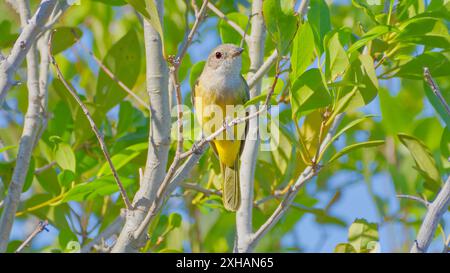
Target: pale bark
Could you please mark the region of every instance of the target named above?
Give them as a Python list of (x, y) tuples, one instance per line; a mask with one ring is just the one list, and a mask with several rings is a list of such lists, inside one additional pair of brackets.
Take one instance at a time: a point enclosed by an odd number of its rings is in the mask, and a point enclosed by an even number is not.
[[(244, 149), (241, 156), (240, 178), (241, 200), (241, 205), (236, 215), (236, 244), (235, 249), (239, 252), (248, 252), (248, 240), (253, 232), (252, 221), (253, 200), (254, 192), (254, 176), (259, 146), (260, 142), (258, 134), (258, 119), (252, 119), (248, 121), (248, 132), (245, 143)], [(255, 72), (259, 69), (263, 62), (264, 55), (265, 27), (262, 11), (263, 5), (263, 0), (254, 0), (252, 4), (252, 30), (249, 39), (249, 51), (251, 63), (250, 67), (250, 71), (247, 76), (250, 80)], [(250, 98), (258, 96), (261, 91), (261, 82), (259, 79), (250, 90)], [(250, 109), (249, 114), (253, 114), (257, 109)]]
[[(49, 37), (48, 33), (42, 34), (43, 27), (47, 21), (51, 21), (46, 26), (51, 27), (68, 7), (66, 3), (54, 1), (42, 1), (34, 17), (30, 19), (30, 11), (28, 1), (22, 0), (15, 2), (15, 7), (19, 13), (23, 30), (16, 43), (22, 41), (29, 44), (27, 49), (23, 48), (21, 52), (16, 55), (14, 47), (9, 57), (14, 65), (10, 67), (9, 73), (14, 73), (20, 64), (19, 60), (21, 55), (26, 49), (27, 71), (28, 107), (24, 121), (24, 127), (19, 145), (19, 149), (11, 182), (8, 190), (8, 194), (4, 201), (4, 209), (0, 221), (0, 252), (5, 251), (7, 246), (15, 215), (18, 206), (20, 202), (20, 197), (33, 150), (46, 126), (47, 96), (48, 71), (49, 61), (47, 43)], [(0, 87), (1, 85), (1, 79), (5, 74), (2, 76), (0, 71)], [(29, 40), (20, 40), (25, 37)], [(40, 54), (40, 65), (38, 56)]]
[[(0, 221), (0, 253), (6, 250), (16, 211), (19, 204), (21, 194), (28, 169), (38, 129), (41, 122), (39, 113), (41, 109), (39, 83), (39, 68), (38, 53), (35, 41), (30, 40), (26, 43), (30, 43), (28, 52), (26, 56), (27, 62), (27, 77), (28, 99), (28, 106), (24, 121), (24, 127), (20, 141), (16, 163), (8, 190), (8, 194), (5, 200), (5, 206)], [(17, 1), (22, 26), (26, 27), (30, 14), (29, 5), (28, 1), (22, 0)]]
[[(57, 0), (43, 0), (32, 18), (22, 23), (23, 27), (23, 30), (14, 44), (9, 55), (4, 60), (0, 62), (0, 105), (1, 105), (9, 90), (13, 84), (13, 76), (25, 58), (28, 52), (33, 45), (35, 46), (36, 39), (41, 33), (57, 2)], [(18, 3), (17, 6), (19, 8)]]
[(91, 241), (87, 244), (81, 248), (80, 252), (83, 253), (87, 253), (89, 252), (97, 246), (100, 245), (99, 249), (103, 247), (102, 243), (116, 234), (121, 230), (125, 221), (125, 212), (121, 212), (121, 214), (107, 227)]
[(423, 253), (427, 252), (428, 248), (432, 241), (437, 227), (444, 214), (446, 213), (450, 204), (450, 178), (449, 176), (444, 185), (435, 199), (427, 208), (428, 209), (426, 215), (420, 228), (416, 239), (410, 251), (412, 253)]
[[(163, 57), (161, 37), (156, 30), (152, 27), (150, 23), (144, 20), (144, 31), (146, 54), (147, 73), (146, 77), (147, 83), (147, 90), (150, 101), (151, 114), (148, 155), (143, 179), (141, 182), (140, 187), (133, 200), (134, 210), (128, 211), (125, 224), (112, 251), (113, 252), (137, 252), (144, 241), (145, 233), (135, 237), (135, 232), (140, 226), (155, 199), (159, 187), (165, 176), (169, 150), (170, 146), (170, 137), (171, 119), (169, 105), (168, 82), (168, 69), (165, 61)], [(155, 0), (160, 18), (162, 23), (163, 11), (163, 0)]]

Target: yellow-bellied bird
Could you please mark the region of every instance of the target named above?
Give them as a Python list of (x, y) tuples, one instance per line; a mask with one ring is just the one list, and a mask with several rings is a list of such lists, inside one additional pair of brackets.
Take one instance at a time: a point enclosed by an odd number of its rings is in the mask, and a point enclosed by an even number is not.
[[(222, 44), (214, 49), (210, 54), (205, 64), (204, 68), (193, 89), (192, 96), (194, 106), (195, 106), (197, 119), (201, 126), (204, 134), (209, 135), (223, 126), (224, 122), (228, 122), (237, 117), (241, 117), (245, 116), (244, 103), (249, 100), (249, 88), (245, 80), (241, 74), (243, 49), (231, 44)], [(235, 211), (239, 208), (241, 196), (239, 178), (239, 159), (244, 145), (247, 123), (240, 123), (232, 129), (228, 128), (223, 134), (214, 139), (210, 144), (220, 162), (223, 180), (222, 185), (222, 198), (225, 209), (231, 211)]]

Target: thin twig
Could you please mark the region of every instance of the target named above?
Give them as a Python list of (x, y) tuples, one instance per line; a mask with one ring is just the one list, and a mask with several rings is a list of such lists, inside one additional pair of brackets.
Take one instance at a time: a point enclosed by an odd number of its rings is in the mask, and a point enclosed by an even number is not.
[(213, 190), (204, 188), (193, 183), (181, 183), (180, 186), (186, 189), (188, 189), (196, 191), (204, 194), (207, 196), (211, 196), (215, 195), (218, 196), (222, 196), (222, 192), (219, 190)]
[(28, 246), (32, 239), (36, 236), (41, 232), (45, 230), (48, 231), (47, 229), (48, 221), (46, 220), (44, 221), (40, 221), (34, 230), (22, 243), (16, 250), (15, 252), (18, 253), (22, 251), (26, 246)]
[(212, 11), (220, 18), (223, 20), (229, 25), (243, 37), (245, 37), (246, 42), (248, 43), (249, 42), (248, 38), (249, 40), (248, 36), (245, 35), (246, 31), (243, 30), (238, 24), (231, 20), (221, 11), (215, 5), (211, 3), (208, 3), (208, 8)]
[(72, 29), (72, 33), (75, 37), (76, 41), (79, 42), (80, 46), (90, 55), (97, 64), (105, 73), (105, 74), (118, 84), (123, 90), (131, 96), (141, 105), (145, 108), (149, 110), (150, 110), (150, 106), (146, 103), (129, 88), (105, 65), (103, 63), (100, 59), (96, 57), (94, 53), (89, 49), (81, 42), (80, 38), (74, 30), (75, 29)]
[(102, 243), (102, 241), (106, 240), (113, 236), (115, 234), (119, 232), (122, 227), (125, 220), (126, 213), (123, 211), (121, 211), (119, 216), (106, 228), (91, 241), (87, 244), (81, 248), (81, 252), (84, 253), (90, 252), (95, 246)]
[(450, 116), (450, 108), (445, 99), (442, 95), (439, 88), (432, 77), (432, 76), (428, 68), (426, 67), (424, 67), (424, 77), (426, 81), (430, 87), (433, 92), (440, 101), (441, 103), (444, 107), (448, 115)]
[(121, 182), (118, 174), (114, 166), (110, 156), (106, 145), (101, 134), (98, 129), (89, 111), (87, 108), (78, 96), (76, 92), (66, 80), (63, 75), (53, 55), (52, 50), (52, 43), (54, 32), (52, 30), (48, 45), (49, 49), (49, 56), (52, 63), (54, 67), (58, 77), (66, 88), (82, 109), (91, 126), (91, 128), (96, 136), (100, 144), (100, 146), (106, 160), (107, 160), (116, 182), (120, 190), (121, 195), (127, 209), (128, 210), (132, 210), (133, 208), (129, 199), (127, 195), (126, 191)]
[(35, 169), (34, 174), (36, 175), (40, 174), (45, 171), (51, 168), (55, 165), (56, 165), (56, 161), (54, 161), (50, 162), (50, 163), (39, 168)]
[(402, 198), (409, 199), (417, 201), (421, 203), (427, 207), (431, 204), (430, 203), (423, 199), (419, 197), (408, 195), (396, 195), (397, 198)]
[(302, 1), (299, 6), (298, 11), (298, 13), (302, 16), (300, 17), (304, 17), (307, 14), (309, 5), (309, 2), (311, 1), (307, 0), (302, 0)]
[(272, 53), (260, 67), (257, 71), (253, 76), (252, 78), (248, 80), (248, 85), (251, 90), (257, 82), (266, 74), (273, 64), (277, 61), (278, 57), (278, 51), (276, 50), (275, 49)]

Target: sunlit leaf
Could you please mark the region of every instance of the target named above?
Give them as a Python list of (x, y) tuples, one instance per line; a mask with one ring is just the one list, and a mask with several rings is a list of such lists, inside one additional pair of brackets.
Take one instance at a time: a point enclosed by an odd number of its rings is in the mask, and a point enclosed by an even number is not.
[(338, 76), (343, 74), (345, 70), (349, 65), (349, 60), (345, 51), (339, 40), (339, 32), (335, 32), (330, 38), (325, 40), (329, 43), (326, 46), (326, 71), (327, 79), (334, 80)]
[(331, 25), (330, 12), (329, 8), (325, 0), (310, 0), (310, 7), (307, 14), (308, 20), (314, 33), (315, 40), (315, 44), (318, 50), (320, 56), (324, 50), (323, 43), (325, 36), (331, 29)]
[(425, 179), (425, 187), (433, 191), (436, 191), (440, 188), (442, 181), (440, 174), (435, 161), (431, 153), (428, 148), (423, 142), (416, 138), (412, 136), (404, 134), (397, 134), (400, 140), (407, 148), (414, 159), (416, 163), (416, 168), (419, 172)]
[(383, 140), (373, 140), (375, 141), (370, 141), (353, 144), (350, 145), (344, 148), (331, 157), (329, 161), (328, 162), (329, 164), (336, 160), (342, 156), (351, 152), (358, 149), (365, 148), (376, 147), (384, 144), (386, 142)]
[(70, 145), (69, 145), (65, 143), (61, 143), (57, 145), (57, 148), (55, 152), (55, 160), (58, 165), (63, 169), (69, 170), (73, 172), (75, 172), (76, 166), (76, 160), (75, 155)]
[(160, 19), (156, 5), (156, 2), (152, 0), (124, 0), (126, 1), (132, 6), (141, 14), (144, 16), (144, 17), (160, 35), (162, 41), (164, 41), (163, 31)]
[(298, 78), (295, 81), (292, 86), (290, 94), (292, 109), (292, 113), (293, 117), (298, 117), (303, 112), (308, 111), (327, 106), (331, 103), (331, 98), (328, 90), (325, 83), (319, 70), (314, 68), (309, 70), (304, 73)]
[(341, 243), (337, 245), (334, 250), (335, 253), (356, 253), (356, 251), (353, 246), (352, 244), (346, 243)]
[(378, 231), (378, 226), (374, 223), (370, 223), (363, 219), (356, 219), (352, 224), (349, 229), (348, 234), (348, 241), (354, 248), (358, 252), (367, 252), (372, 249), (373, 245), (372, 242), (378, 242), (379, 238)]
[(284, 54), (291, 44), (297, 31), (298, 25), (298, 17), (294, 15), (294, 11), (282, 9), (281, 5), (279, 0), (265, 0), (263, 3), (263, 10), (264, 20), (266, 24), (267, 30), (270, 36), (276, 45), (278, 51), (282, 54)]
[(54, 32), (55, 31), (52, 42), (52, 51), (53, 55), (55, 55), (65, 50), (74, 44), (81, 37), (83, 33), (82, 33), (81, 29), (74, 27), (58, 27), (60, 28), (55, 28)]
[[(123, 37), (112, 46), (103, 60), (103, 64), (109, 68), (119, 80), (123, 82), (128, 88), (132, 88), (136, 81), (140, 72), (141, 60), (141, 55), (138, 37), (136, 32), (133, 28)], [(97, 91), (95, 97), (95, 102), (99, 104), (106, 111), (108, 110), (123, 100), (128, 94), (113, 80), (101, 69), (99, 73), (97, 85)]]
[(307, 22), (300, 27), (298, 32), (293, 41), (293, 44), (291, 58), (291, 63), (292, 71), (290, 75), (291, 81), (295, 81), (295, 79), (303, 73), (311, 63), (314, 57), (314, 36), (310, 24)]

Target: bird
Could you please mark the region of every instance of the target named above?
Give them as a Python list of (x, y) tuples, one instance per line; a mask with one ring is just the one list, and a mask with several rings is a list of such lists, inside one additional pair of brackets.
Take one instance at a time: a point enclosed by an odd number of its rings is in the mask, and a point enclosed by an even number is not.
[[(192, 104), (194, 105), (196, 117), (202, 129), (203, 134), (209, 135), (222, 127), (227, 122), (231, 119), (247, 115), (243, 106), (249, 99), (249, 88), (245, 79), (241, 74), (242, 64), (242, 54), (244, 49), (232, 44), (221, 44), (212, 50), (205, 63), (203, 70), (192, 88)], [(240, 156), (244, 146), (246, 133), (248, 124), (245, 122), (237, 125), (232, 128), (225, 126), (226, 130), (209, 143), (218, 159), (221, 167), (222, 184), (222, 199), (224, 207), (227, 211), (235, 212), (240, 208), (241, 198), (239, 175)]]

